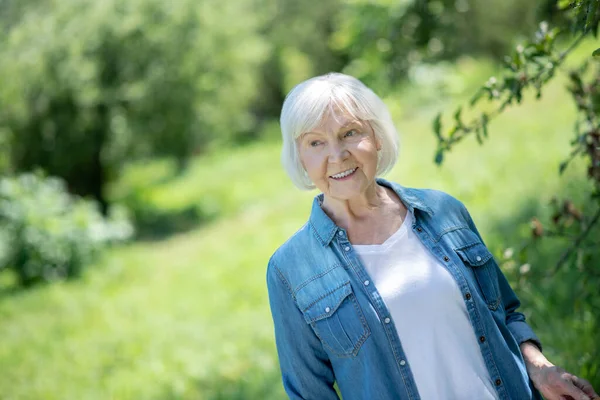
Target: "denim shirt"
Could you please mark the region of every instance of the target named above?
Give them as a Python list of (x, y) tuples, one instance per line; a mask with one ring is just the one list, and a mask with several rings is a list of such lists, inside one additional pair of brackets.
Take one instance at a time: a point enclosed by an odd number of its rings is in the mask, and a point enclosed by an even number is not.
[[(395, 325), (411, 322), (392, 320), (390, 313), (348, 239), (347, 232), (335, 224), (320, 207), (324, 194), (319, 194), (314, 200), (309, 221), (277, 250), (270, 259), (267, 270), (267, 285), (284, 388), (291, 399), (307, 399), (326, 400), (339, 398), (333, 386), (336, 381), (344, 400), (363, 399), (421, 399)], [(528, 377), (519, 344), (529, 340), (541, 348), (539, 341), (525, 320), (524, 315), (516, 311), (520, 303), (477, 230), (467, 210), (460, 201), (441, 191), (409, 188), (378, 178), (376, 183), (393, 189), (413, 217), (412, 230), (431, 253), (452, 275), (461, 293), (486, 366), (499, 398), (515, 400), (541, 398)]]

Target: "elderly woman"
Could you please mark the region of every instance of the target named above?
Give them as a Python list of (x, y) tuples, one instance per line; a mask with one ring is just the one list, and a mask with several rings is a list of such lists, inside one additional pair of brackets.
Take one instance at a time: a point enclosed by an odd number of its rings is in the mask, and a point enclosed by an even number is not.
[(540, 399), (539, 389), (548, 400), (593, 398), (597, 396), (588, 382), (554, 366), (542, 355), (540, 342), (517, 309), (519, 301), (483, 241), (465, 206), (458, 200), (440, 191), (407, 188), (379, 177), (393, 167), (397, 159), (399, 146), (396, 130), (387, 108), (379, 97), (357, 79), (337, 72), (310, 79), (296, 86), (287, 96), (281, 114), (283, 141), (282, 162), (293, 182), (301, 189), (318, 188), (322, 193), (315, 197), (308, 222), (273, 254), (268, 264), (267, 281), (277, 349), (285, 390), (291, 399), (339, 399), (334, 386), (336, 382), (344, 399), (390, 400), (395, 399)]

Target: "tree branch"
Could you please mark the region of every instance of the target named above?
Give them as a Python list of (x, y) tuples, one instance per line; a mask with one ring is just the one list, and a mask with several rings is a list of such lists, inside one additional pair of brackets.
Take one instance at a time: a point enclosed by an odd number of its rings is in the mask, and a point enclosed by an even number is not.
[[(540, 79), (544, 73), (549, 73), (551, 78), (554, 71), (560, 67), (566, 58), (568, 54), (572, 52), (588, 34), (587, 30), (580, 35), (563, 51), (557, 57), (550, 68), (542, 68), (531, 78), (529, 78), (523, 88), (524, 89), (532, 82), (534, 82)], [(449, 150), (451, 146), (466, 137), (467, 133), (483, 128), (483, 124), (480, 118), (475, 118), (467, 125), (459, 128), (463, 133), (460, 135), (446, 140)], [(488, 113), (487, 114), (487, 123), (491, 122), (496, 117), (501, 114), (512, 101), (514, 98), (514, 93), (510, 92), (507, 98), (505, 98), (499, 106)], [(546, 84), (549, 79), (543, 82)]]
[(554, 268), (552, 273), (555, 274), (561, 267), (568, 258), (572, 253), (574, 251), (579, 247), (582, 241), (586, 238), (593, 227), (600, 219), (600, 207), (596, 212), (589, 224), (583, 232), (577, 237), (572, 245), (563, 253), (561, 257), (556, 264)]

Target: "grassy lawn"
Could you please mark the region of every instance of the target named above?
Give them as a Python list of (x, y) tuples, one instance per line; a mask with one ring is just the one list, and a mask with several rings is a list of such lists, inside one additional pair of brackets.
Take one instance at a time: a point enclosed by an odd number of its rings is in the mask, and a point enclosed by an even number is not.
[[(279, 143), (265, 142), (238, 149), (223, 149), (196, 161), (185, 174), (157, 183), (151, 193), (152, 200), (164, 207), (175, 207), (199, 200), (218, 208), (219, 218), (192, 231), (159, 241), (139, 242), (110, 250), (104, 259), (80, 280), (18, 292), (0, 291), (0, 398), (8, 399), (284, 399), (280, 383), (264, 277), (266, 264), (271, 253), (307, 219), (313, 194), (294, 189), (279, 165)], [(545, 91), (542, 101), (527, 101), (525, 106), (510, 110), (492, 124), (488, 143), (481, 147), (472, 139), (455, 149), (440, 169), (433, 164), (434, 140), (430, 127), (435, 107), (415, 106), (402, 94), (397, 116), (403, 146), (399, 163), (388, 178), (409, 186), (431, 187), (447, 191), (466, 203), (489, 246), (498, 253), (508, 233), (494, 229), (504, 220), (515, 222), (515, 213), (532, 203), (542, 213), (551, 195), (581, 175), (581, 165), (570, 168), (562, 179), (557, 176), (558, 163), (568, 154), (574, 110), (563, 90), (564, 82), (556, 82)], [(133, 168), (114, 189), (117, 194), (136, 181), (169, 175), (169, 165), (158, 163)], [(518, 224), (513, 230), (522, 232)]]

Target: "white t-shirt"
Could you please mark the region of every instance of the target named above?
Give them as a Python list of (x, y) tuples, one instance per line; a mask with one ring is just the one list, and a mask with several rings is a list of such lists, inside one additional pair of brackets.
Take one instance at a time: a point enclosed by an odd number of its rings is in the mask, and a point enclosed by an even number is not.
[(412, 217), (409, 211), (401, 227), (381, 245), (353, 245), (390, 312), (399, 336), (421, 398), (425, 400), (463, 399), (494, 400), (498, 398), (486, 367), (459, 288), (450, 273), (431, 255), (411, 229)]

